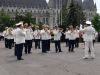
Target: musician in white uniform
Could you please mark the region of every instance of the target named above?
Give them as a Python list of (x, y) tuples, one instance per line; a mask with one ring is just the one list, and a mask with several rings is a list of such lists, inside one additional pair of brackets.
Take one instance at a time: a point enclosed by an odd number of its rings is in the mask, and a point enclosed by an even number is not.
[(69, 27), (71, 29), (68, 31), (69, 35), (69, 47), (68, 51), (70, 52), (74, 52), (74, 48), (76, 36), (75, 35), (75, 31), (72, 25)]
[(7, 40), (8, 34), (7, 36), (8, 32), (8, 27), (5, 27), (5, 31), (4, 29), (3, 34), (5, 42), (5, 48), (8, 48), (8, 38)]
[[(91, 58), (95, 58), (94, 50), (93, 43), (94, 36), (95, 32), (95, 29), (91, 26), (91, 22), (90, 21), (86, 21), (87, 27), (86, 27), (83, 29), (81, 30), (83, 31), (85, 35), (84, 40), (85, 38), (84, 42), (85, 40), (85, 56), (82, 58), (87, 59), (89, 58), (89, 53), (91, 57)], [(90, 50), (90, 51), (89, 52), (89, 50)]]
[(13, 38), (14, 40), (13, 33), (13, 28), (9, 27), (8, 30), (7, 36), (8, 35), (7, 37), (8, 41), (8, 48), (11, 49), (12, 49), (13, 45)]
[(78, 48), (79, 46), (79, 30), (78, 26), (76, 26), (75, 31), (75, 38), (76, 36), (75, 43), (75, 47)]
[(49, 33), (48, 29), (46, 25), (43, 25), (43, 28), (40, 33), (41, 35), (42, 47), (42, 53), (47, 53), (48, 49), (48, 35), (50, 35), (50, 31)]
[(66, 28), (66, 30), (64, 34), (65, 34), (65, 35), (66, 47), (68, 47), (69, 43), (69, 39), (68, 28)]
[(55, 48), (55, 52), (57, 53), (58, 52), (62, 52), (61, 47), (61, 43), (59, 42), (61, 42), (62, 30), (57, 27), (55, 27), (53, 31), (54, 36)]
[(24, 29), (26, 34), (25, 37), (25, 54), (29, 54), (32, 53), (31, 50), (32, 46), (31, 48), (33, 36), (32, 34), (34, 33), (31, 31), (31, 26), (27, 23), (23, 24), (25, 25), (25, 28)]
[(48, 50), (46, 51), (50, 51), (50, 46), (51, 38), (51, 30), (49, 26), (47, 25), (46, 25), (48, 29), (48, 31), (50, 34), (48, 34)]
[(23, 49), (23, 45), (25, 42), (25, 36), (26, 32), (25, 34), (23, 27), (23, 22), (18, 22), (20, 23), (16, 24), (16, 28), (17, 27), (14, 32), (14, 38), (16, 46), (16, 52), (17, 60), (23, 60), (22, 55)]
[(35, 49), (40, 49), (40, 40), (41, 34), (40, 33), (39, 26), (36, 26), (35, 29), (33, 36), (34, 35), (35, 47)]

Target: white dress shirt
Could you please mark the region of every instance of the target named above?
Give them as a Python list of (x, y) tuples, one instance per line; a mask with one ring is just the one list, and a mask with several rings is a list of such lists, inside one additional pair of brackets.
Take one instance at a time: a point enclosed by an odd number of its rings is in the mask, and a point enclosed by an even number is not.
[(40, 39), (41, 35), (40, 34), (40, 30), (35, 30), (33, 36), (34, 34), (34, 39)]
[(59, 30), (55, 30), (57, 29), (53, 30), (54, 38), (54, 40), (60, 40), (62, 35), (60, 31), (59, 33)]
[(75, 32), (76, 31), (71, 32), (70, 30), (68, 31), (69, 35), (69, 40), (75, 40), (76, 39)]
[(65, 33), (65, 39), (69, 39), (69, 34), (67, 30)]
[(95, 33), (95, 29), (91, 26), (87, 26), (89, 27), (85, 27), (85, 28), (81, 30), (84, 32), (84, 37), (85, 41), (93, 41)]
[(25, 42), (25, 33), (26, 35), (25, 31), (19, 28), (17, 28), (16, 30), (15, 28), (14, 35), (14, 40), (16, 44), (26, 43)]
[(30, 28), (24, 29), (25, 33), (26, 31), (25, 40), (32, 40), (33, 38), (33, 34), (32, 36), (33, 33)]
[(48, 34), (49, 35), (50, 34), (49, 31), (45, 31), (43, 28), (40, 33), (41, 35), (41, 39), (44, 40), (48, 40), (49, 38)]

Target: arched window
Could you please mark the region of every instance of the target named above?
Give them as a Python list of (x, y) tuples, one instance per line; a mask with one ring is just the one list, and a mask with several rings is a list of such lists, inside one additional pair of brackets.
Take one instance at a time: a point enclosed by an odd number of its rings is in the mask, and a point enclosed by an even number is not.
[(12, 12), (14, 12), (14, 10), (12, 8)]

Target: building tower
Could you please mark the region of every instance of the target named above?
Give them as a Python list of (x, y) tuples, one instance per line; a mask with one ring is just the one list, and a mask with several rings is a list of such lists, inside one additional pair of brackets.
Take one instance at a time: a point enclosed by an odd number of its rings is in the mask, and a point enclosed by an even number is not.
[(85, 15), (86, 19), (86, 20), (90, 20), (91, 21), (96, 14), (97, 10), (96, 4), (95, 4), (93, 0), (84, 0), (83, 3), (83, 11)]
[(3, 11), (7, 13), (11, 16), (14, 17), (16, 12), (20, 14), (23, 14), (27, 12), (31, 12), (32, 13), (32, 17), (36, 19), (36, 23), (38, 24), (40, 22), (48, 24), (49, 16), (48, 8), (48, 4), (47, 4), (46, 0), (0, 0), (0, 11), (5, 10)]

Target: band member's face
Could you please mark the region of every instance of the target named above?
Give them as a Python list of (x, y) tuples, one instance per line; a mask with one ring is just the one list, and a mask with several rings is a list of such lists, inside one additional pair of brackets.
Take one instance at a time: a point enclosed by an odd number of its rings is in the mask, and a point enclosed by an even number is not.
[(48, 30), (48, 28), (46, 27), (43, 29)]

